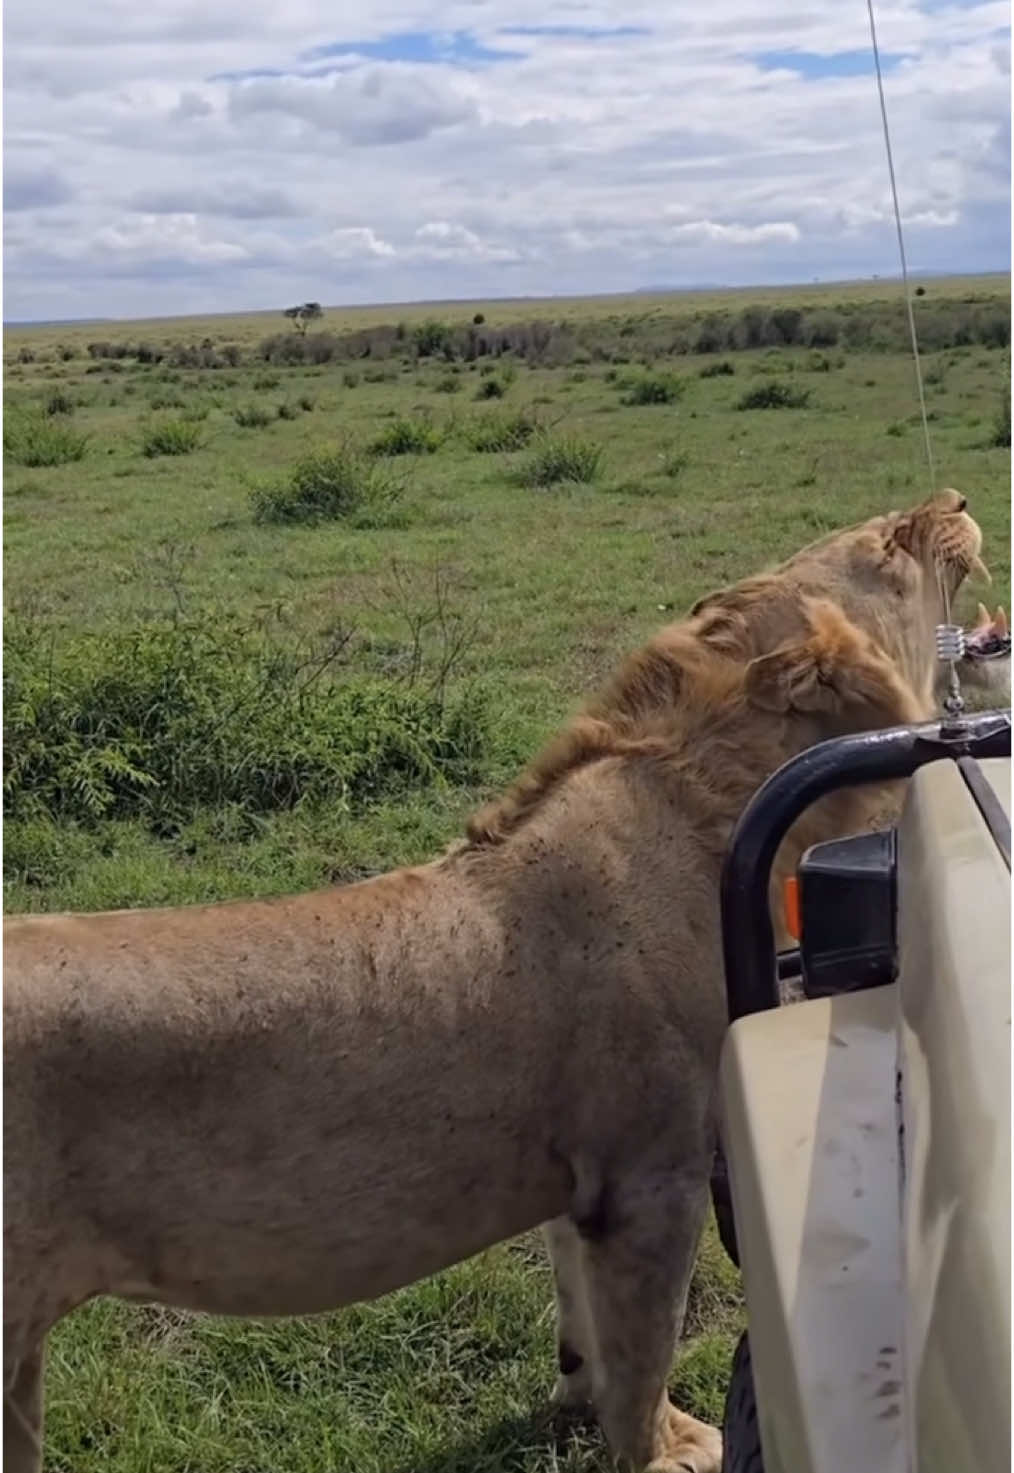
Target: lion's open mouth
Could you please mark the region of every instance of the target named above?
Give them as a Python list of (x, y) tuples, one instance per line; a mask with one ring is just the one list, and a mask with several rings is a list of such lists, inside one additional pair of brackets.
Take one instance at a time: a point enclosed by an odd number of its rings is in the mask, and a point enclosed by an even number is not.
[(1011, 636), (1005, 612), (1002, 607), (998, 607), (995, 615), (991, 617), (980, 602), (978, 618), (974, 627), (965, 633), (965, 658), (972, 661), (984, 661), (1009, 658), (1011, 654)]

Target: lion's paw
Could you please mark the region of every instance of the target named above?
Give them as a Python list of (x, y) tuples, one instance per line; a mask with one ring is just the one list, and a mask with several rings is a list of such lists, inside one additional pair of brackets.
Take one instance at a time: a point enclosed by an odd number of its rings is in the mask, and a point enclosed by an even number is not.
[(645, 1473), (722, 1473), (722, 1435), (717, 1429), (692, 1417), (669, 1405), (662, 1431), (662, 1446)]

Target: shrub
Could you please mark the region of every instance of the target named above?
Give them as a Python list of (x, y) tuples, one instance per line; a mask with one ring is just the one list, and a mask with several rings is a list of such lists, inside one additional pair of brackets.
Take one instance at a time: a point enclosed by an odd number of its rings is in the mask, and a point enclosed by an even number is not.
[(281, 402), (277, 408), (277, 417), (282, 420), (295, 420), (298, 416), (298, 411), (297, 407), (287, 402)]
[(309, 395), (304, 395), (300, 396), (297, 402), (300, 409), (304, 412), (313, 412), (315, 405), (315, 400)]
[(416, 327), (413, 338), (416, 353), (418, 357), (435, 356), (443, 352), (445, 348), (452, 345), (452, 334), (448, 324), (435, 320), (429, 320)]
[(239, 406), (233, 412), (233, 419), (240, 428), (261, 428), (266, 426), (270, 423), (272, 417), (268, 410), (259, 405), (251, 404), (244, 406)]
[(603, 451), (601, 446), (576, 435), (555, 438), (544, 433), (520, 473), (522, 483), (531, 486), (546, 486), (563, 482), (587, 483), (595, 479), (601, 467)]
[(359, 384), (360, 376), (357, 372), (349, 370), (343, 373), (342, 378), (343, 386), (350, 389), (354, 388)]
[(374, 439), (369, 448), (374, 455), (392, 456), (406, 454), (433, 453), (440, 447), (442, 436), (427, 420), (402, 417), (395, 420)]
[(279, 375), (260, 375), (253, 380), (252, 387), (254, 391), (269, 391), (278, 387), (281, 381)]
[(454, 393), (459, 391), (461, 387), (461, 383), (460, 378), (454, 372), (443, 375), (435, 384), (434, 387), (435, 392), (448, 393)]
[(256, 490), (252, 496), (255, 521), (274, 524), (298, 523), (314, 525), (326, 520), (346, 520), (358, 527), (382, 525), (390, 520), (404, 489), (403, 484), (392, 479), (375, 460), (350, 445), (340, 445), (335, 448), (315, 451), (298, 461), (287, 483), (281, 486)]
[(524, 448), (530, 441), (537, 428), (537, 420), (529, 410), (521, 410), (513, 413), (489, 413), (476, 417), (463, 428), (463, 437), (472, 450), (483, 453), (494, 453), (515, 451)]
[(289, 642), (282, 648), (262, 632), (207, 618), (71, 639), (54, 653), (30, 626), (7, 621), (4, 670), (4, 791), (7, 822), (16, 832), (19, 870), (36, 854), (53, 856), (52, 824), (88, 826), (103, 819), (133, 819), (158, 836), (173, 833), (199, 811), (235, 805), (248, 815), (282, 810), (309, 799), (352, 806), (443, 780), (472, 784), (480, 781), (495, 732), (479, 690), (457, 694), (338, 673), (343, 637), (324, 648)]
[(499, 379), (492, 377), (483, 378), (477, 387), (475, 395), (476, 400), (489, 400), (503, 397), (505, 391), (504, 386)]
[(23, 410), (8, 410), (3, 422), (3, 450), (12, 462), (27, 467), (49, 467), (79, 461), (85, 456), (89, 436), (74, 431), (71, 427), (39, 414)]
[(1008, 384), (1001, 402), (1001, 408), (995, 419), (990, 444), (994, 447), (1011, 447), (1011, 390)]
[(813, 314), (805, 319), (802, 330), (801, 339), (805, 345), (814, 348), (833, 347), (838, 343), (840, 334), (840, 322), (835, 314), (826, 311)]
[(681, 380), (672, 375), (646, 375), (631, 382), (622, 402), (628, 405), (653, 405), (673, 403), (682, 396), (685, 386)]
[(198, 425), (191, 420), (180, 418), (166, 420), (149, 426), (143, 431), (141, 447), (143, 455), (149, 458), (179, 455), (189, 453), (196, 449), (200, 442), (200, 431)]
[(723, 376), (733, 376), (735, 372), (735, 365), (727, 359), (722, 359), (715, 362), (706, 364), (699, 371), (699, 378), (706, 379)]
[(736, 409), (743, 410), (792, 408), (802, 408), (807, 405), (810, 397), (810, 391), (796, 389), (775, 380), (765, 383), (759, 384), (745, 393), (736, 403)]
[(482, 325), (485, 321), (485, 315), (481, 312), (476, 312), (474, 315), (472, 320), (474, 325)]
[(74, 401), (67, 394), (56, 390), (47, 400), (45, 406), (46, 415), (52, 417), (58, 415), (70, 415), (74, 413), (75, 409)]

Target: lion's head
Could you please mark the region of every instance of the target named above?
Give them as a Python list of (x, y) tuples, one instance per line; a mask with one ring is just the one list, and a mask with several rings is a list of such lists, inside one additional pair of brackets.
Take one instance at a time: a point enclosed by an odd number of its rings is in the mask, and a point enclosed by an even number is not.
[(966, 497), (948, 488), (906, 512), (890, 512), (831, 534), (802, 549), (776, 569), (703, 598), (690, 613), (703, 639), (727, 648), (737, 647), (745, 657), (762, 655), (780, 641), (797, 635), (801, 627), (801, 599), (808, 597), (830, 599), (889, 654), (916, 693), (929, 703), (937, 670), (934, 627), (951, 619), (954, 597), (968, 574), (990, 577), (980, 558), (982, 534), (967, 510)]
[(687, 619), (668, 626), (626, 662), (582, 713), (549, 744), (511, 789), (473, 818), (467, 830), (472, 844), (497, 843), (515, 830), (569, 772), (609, 755), (669, 755), (723, 751), (724, 775), (713, 780), (732, 792), (732, 774), (755, 786), (766, 776), (735, 756), (758, 735), (761, 710), (796, 723), (794, 736), (769, 734), (770, 771), (795, 748), (847, 731), (927, 719), (934, 713), (935, 626), (949, 617), (951, 603), (963, 579), (975, 569), (989, 577), (980, 559), (981, 533), (958, 492), (948, 490), (905, 513), (892, 512), (820, 539), (769, 573), (750, 578), (699, 601)]

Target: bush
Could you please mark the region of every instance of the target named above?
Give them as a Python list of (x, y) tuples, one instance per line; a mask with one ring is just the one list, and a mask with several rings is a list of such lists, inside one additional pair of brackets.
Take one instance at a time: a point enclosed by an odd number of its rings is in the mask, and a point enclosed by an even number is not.
[(354, 388), (359, 384), (360, 376), (357, 372), (351, 370), (344, 372), (342, 378), (343, 386), (350, 389)]
[(486, 377), (480, 382), (474, 396), (476, 400), (489, 400), (503, 397), (505, 391), (504, 386), (496, 377)]
[(699, 371), (699, 378), (706, 379), (723, 376), (732, 376), (736, 373), (734, 363), (726, 359), (722, 359), (705, 365)]
[(485, 315), (481, 312), (476, 312), (474, 315), (472, 320), (474, 325), (482, 325), (485, 321)]
[(833, 313), (826, 311), (813, 314), (805, 319), (802, 331), (802, 342), (807, 346), (815, 348), (833, 347), (838, 343), (841, 329), (838, 317)]
[(262, 428), (271, 423), (272, 416), (267, 409), (255, 404), (240, 406), (233, 411), (233, 419), (240, 428)]
[(277, 410), (277, 417), (282, 420), (286, 420), (290, 421), (298, 418), (298, 411), (297, 407), (287, 402), (283, 402), (278, 405)]
[(464, 439), (472, 450), (483, 453), (494, 453), (515, 451), (524, 448), (530, 441), (537, 428), (537, 420), (529, 410), (523, 410), (512, 413), (490, 413), (475, 417), (463, 430)]
[(373, 441), (369, 448), (374, 455), (392, 456), (406, 454), (433, 453), (440, 447), (442, 436), (428, 421), (420, 419), (399, 418), (386, 427)]
[(449, 393), (457, 393), (461, 388), (461, 379), (453, 372), (444, 375), (434, 384), (434, 392)]
[(301, 395), (297, 401), (299, 408), (304, 412), (313, 412), (315, 405), (315, 400), (309, 395)]
[(38, 413), (10, 409), (4, 417), (2, 441), (4, 453), (13, 463), (28, 467), (52, 467), (81, 460), (85, 455), (89, 437)]
[(104, 819), (133, 819), (158, 836), (173, 833), (199, 811), (236, 805), (250, 815), (280, 810), (314, 799), (354, 806), (434, 782), (479, 782), (494, 733), (480, 691), (452, 694), (336, 673), (344, 637), (325, 647), (277, 644), (263, 633), (208, 618), (72, 639), (54, 653), (30, 626), (7, 621), (4, 670), (4, 786), (9, 859), (23, 872), (35, 855), (53, 850), (51, 825), (91, 825)]
[(531, 486), (546, 486), (563, 482), (589, 483), (599, 474), (603, 453), (602, 446), (575, 435), (555, 438), (545, 433), (520, 473), (522, 483)]
[(622, 402), (628, 405), (653, 405), (673, 403), (682, 396), (685, 386), (681, 380), (671, 375), (647, 375), (631, 382)]
[(253, 380), (252, 387), (254, 391), (269, 391), (278, 387), (281, 381), (279, 375), (261, 375)]
[(393, 480), (376, 461), (349, 445), (341, 445), (333, 449), (312, 452), (297, 463), (286, 485), (256, 490), (251, 497), (255, 521), (266, 523), (314, 525), (326, 520), (346, 520), (357, 527), (376, 526), (389, 522), (405, 487)]
[(1001, 408), (995, 419), (990, 444), (994, 447), (1011, 447), (1011, 389), (1008, 383), (1001, 404)]
[(149, 458), (160, 456), (171, 456), (189, 453), (196, 449), (200, 442), (200, 429), (194, 421), (181, 419), (166, 419), (143, 430), (141, 447), (143, 455)]
[(452, 346), (452, 332), (447, 324), (434, 320), (429, 320), (417, 326), (412, 336), (417, 357), (435, 356), (443, 352), (447, 347)]
[(48, 399), (45, 405), (45, 414), (50, 417), (60, 415), (72, 415), (75, 410), (75, 403), (67, 394), (57, 390)]
[(803, 408), (809, 403), (810, 391), (796, 389), (774, 380), (759, 385), (748, 391), (738, 400), (735, 406), (739, 410), (773, 409), (786, 408)]

